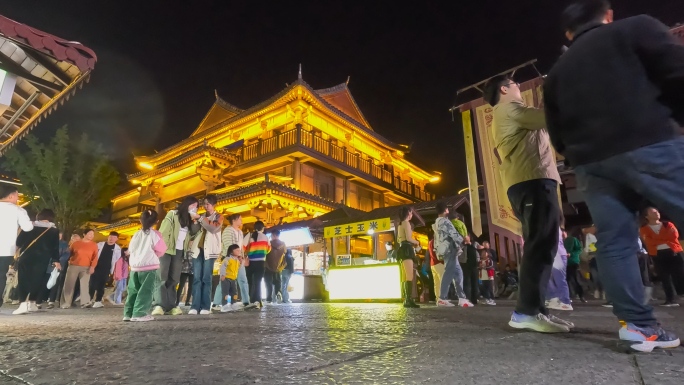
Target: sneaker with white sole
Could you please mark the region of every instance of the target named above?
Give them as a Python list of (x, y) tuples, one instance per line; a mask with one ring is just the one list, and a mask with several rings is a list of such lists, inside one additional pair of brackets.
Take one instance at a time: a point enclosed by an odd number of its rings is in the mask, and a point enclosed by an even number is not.
[(160, 306), (155, 306), (151, 314), (153, 316), (161, 316), (165, 313), (162, 307)]
[(565, 333), (569, 332), (569, 327), (552, 322), (548, 317), (540, 313), (535, 316), (526, 315), (513, 312), (508, 326), (518, 329), (525, 329), (545, 333)]
[[(659, 306), (664, 307), (678, 307), (680, 306), (679, 303), (671, 302), (666, 302), (663, 304)], [(33, 311), (32, 309), (31, 311)]]
[(447, 300), (439, 299), (437, 302), (437, 306), (440, 307), (455, 307), (455, 306), (451, 301)]
[(100, 301), (96, 302), (94, 302), (92, 306), (92, 308), (104, 308), (104, 306), (102, 302)]
[(182, 315), (184, 314), (182, 310), (180, 307), (175, 307), (167, 314), (174, 316)]
[(154, 321), (155, 319), (153, 316), (149, 315), (144, 315), (146, 316), (138, 317), (133, 317), (129, 320), (132, 322), (143, 322)]
[(495, 306), (496, 306), (496, 302), (495, 301), (491, 299), (487, 299), (485, 302), (486, 305)]
[(28, 314), (30, 310), (29, 309), (29, 303), (27, 302), (22, 302), (17, 309), (12, 312), (13, 315), (19, 315)]
[(552, 299), (546, 302), (546, 307), (550, 309), (566, 311), (572, 311), (573, 309), (572, 305), (561, 302), (559, 298), (552, 298)]
[(233, 303), (231, 306), (235, 312), (236, 311), (244, 310), (245, 305), (244, 304), (240, 302), (235, 302), (237, 303)]
[(227, 304), (222, 306), (220, 312), (223, 313), (235, 311), (231, 304)]
[(675, 335), (666, 331), (659, 326), (645, 327), (639, 327), (633, 324), (621, 322), (623, 326), (619, 331), (619, 337), (622, 342), (628, 344), (631, 349), (641, 352), (652, 352), (654, 348), (677, 348), (680, 344), (680, 339)]
[(475, 305), (467, 299), (463, 298), (460, 298), (458, 304), (459, 307), (466, 308), (474, 307)]
[(122, 320), (124, 322), (129, 322), (131, 321), (131, 317), (124, 316)]
[(197, 315), (198, 313), (198, 311), (194, 309), (191, 309), (188, 313), (188, 315)]
[(38, 312), (40, 309), (40, 307), (34, 302), (29, 302), (29, 311), (32, 312)]
[(198, 313), (201, 315), (207, 315), (211, 314), (211, 311), (209, 310), (202, 310)]
[(280, 293), (279, 292), (276, 296), (276, 303), (281, 304), (279, 303), (283, 303), (282, 294)]
[(571, 329), (575, 327), (574, 323), (567, 321), (555, 316), (555, 315), (550, 314), (547, 316), (550, 321), (557, 324), (565, 326)]

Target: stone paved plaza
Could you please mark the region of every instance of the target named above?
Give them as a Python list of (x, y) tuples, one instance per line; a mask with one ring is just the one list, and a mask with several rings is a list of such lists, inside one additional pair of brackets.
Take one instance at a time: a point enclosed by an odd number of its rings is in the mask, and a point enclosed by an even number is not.
[[(121, 308), (52, 310), (25, 316), (11, 316), (12, 306), (3, 306), (0, 316), (0, 384), (13, 384), (369, 384), (684, 384), (684, 348), (647, 354), (628, 354), (616, 342), (618, 324), (610, 311), (596, 302), (576, 305), (576, 311), (562, 315), (578, 325), (573, 334), (549, 335), (512, 331), (506, 324), (514, 302), (501, 300), (496, 307), (479, 306), (473, 309), (425, 307), (421, 309), (404, 309), (398, 304), (298, 304), (269, 307), (262, 310), (204, 316), (167, 316), (150, 323), (123, 323)], [(684, 308), (658, 308), (658, 315), (666, 326), (684, 337)]]

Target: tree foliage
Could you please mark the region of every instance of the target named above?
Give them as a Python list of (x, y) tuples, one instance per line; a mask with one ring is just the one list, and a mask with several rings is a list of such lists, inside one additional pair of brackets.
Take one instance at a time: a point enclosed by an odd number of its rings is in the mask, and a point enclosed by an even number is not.
[(104, 208), (108, 205), (115, 192), (120, 180), (119, 174), (110, 162), (101, 145), (94, 143), (84, 134), (77, 140), (71, 141), (66, 127), (62, 127), (48, 143), (41, 143), (35, 136), (29, 136), (26, 141), (28, 151), (21, 151), (14, 148), (6, 154), (7, 166), (16, 173), (22, 184), (20, 190), (31, 200), (37, 211), (47, 208), (55, 211), (57, 226), (67, 234), (87, 222), (99, 216)]

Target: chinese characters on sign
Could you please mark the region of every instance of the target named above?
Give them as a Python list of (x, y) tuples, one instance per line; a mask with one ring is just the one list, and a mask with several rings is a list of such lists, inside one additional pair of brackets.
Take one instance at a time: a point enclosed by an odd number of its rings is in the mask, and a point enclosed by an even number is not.
[(390, 230), (392, 226), (391, 218), (381, 218), (383, 219), (378, 219), (342, 225), (325, 227), (324, 230), (324, 237), (329, 238), (339, 236), (343, 236), (363, 234), (371, 234), (375, 232), (381, 232)]

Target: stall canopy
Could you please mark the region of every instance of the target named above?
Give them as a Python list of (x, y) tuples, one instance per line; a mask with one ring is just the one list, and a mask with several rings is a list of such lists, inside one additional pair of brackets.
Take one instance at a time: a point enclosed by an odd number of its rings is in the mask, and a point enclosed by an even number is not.
[(29, 133), (34, 126), (72, 96), (89, 78), (91, 72), (94, 68), (97, 58), (94, 52), (80, 43), (65, 40), (20, 23), (0, 15), (0, 157), (20, 139)]

